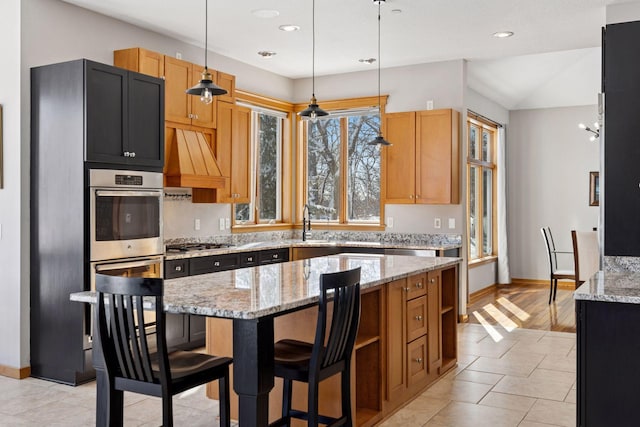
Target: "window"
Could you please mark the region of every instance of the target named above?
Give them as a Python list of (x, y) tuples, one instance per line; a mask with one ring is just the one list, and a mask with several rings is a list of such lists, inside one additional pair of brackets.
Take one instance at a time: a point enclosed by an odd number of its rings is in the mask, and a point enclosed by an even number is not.
[(251, 179), (251, 203), (235, 204), (235, 221), (239, 224), (257, 224), (264, 223), (271, 224), (282, 222), (283, 142), (283, 125), (287, 115), (283, 113), (253, 106), (248, 106), (252, 108), (251, 131), (251, 144), (250, 151), (252, 168)]
[(380, 224), (381, 212), (380, 187), (380, 148), (367, 144), (377, 136), (380, 125), (378, 109), (368, 109), (334, 111), (326, 118), (306, 122), (306, 181), (307, 185), (306, 198), (311, 219), (317, 222), (324, 222), (330, 224)]
[(495, 207), (496, 163), (495, 157), (497, 130), (495, 125), (484, 121), (469, 112), (467, 124), (468, 128), (468, 151), (467, 162), (468, 184), (467, 188), (468, 216), (468, 248), (470, 261), (496, 255), (495, 238), (496, 211)]

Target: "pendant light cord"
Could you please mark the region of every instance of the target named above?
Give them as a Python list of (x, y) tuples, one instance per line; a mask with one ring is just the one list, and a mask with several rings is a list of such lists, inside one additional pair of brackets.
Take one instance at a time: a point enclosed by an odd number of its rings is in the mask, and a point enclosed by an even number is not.
[(381, 120), (381, 91), (380, 87), (381, 73), (380, 69), (381, 67), (380, 49), (381, 39), (381, 16), (380, 12), (381, 4), (381, 0), (378, 3), (378, 94), (379, 112), (379, 116)]
[(205, 0), (205, 70), (209, 69), (208, 68), (207, 64), (208, 64), (207, 60), (208, 50), (208, 0)]
[(315, 0), (313, 0), (312, 3), (312, 95), (315, 99)]

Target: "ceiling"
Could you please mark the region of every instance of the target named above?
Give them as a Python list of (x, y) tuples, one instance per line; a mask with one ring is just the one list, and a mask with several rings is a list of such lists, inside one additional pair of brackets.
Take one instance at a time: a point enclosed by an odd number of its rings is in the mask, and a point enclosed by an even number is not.
[[(557, 76), (551, 72), (562, 73), (587, 57), (600, 57), (593, 54), (600, 43), (600, 29), (605, 23), (605, 6), (624, 0), (387, 0), (381, 7), (381, 68), (465, 58), (469, 61), (469, 86), (481, 93), (500, 89), (494, 99), (507, 108), (526, 108), (526, 98), (536, 87)], [(312, 61), (312, 2), (308, 0), (259, 0), (221, 1), (209, 0), (208, 47), (214, 52), (292, 79), (310, 77)], [(315, 75), (324, 75), (367, 70), (377, 66), (359, 62), (360, 58), (377, 58), (377, 7), (372, 0), (317, 0), (315, 7), (316, 46)], [(204, 46), (204, 0), (63, 0), (71, 3), (198, 46)], [(499, 39), (491, 35), (499, 31), (514, 31), (514, 37)], [(282, 32), (278, 27), (284, 24), (299, 25), (300, 31)], [(257, 16), (259, 10), (276, 10), (278, 16), (267, 18)], [(268, 60), (258, 55), (258, 51), (273, 51), (277, 54)], [(599, 79), (599, 63), (587, 70)]]

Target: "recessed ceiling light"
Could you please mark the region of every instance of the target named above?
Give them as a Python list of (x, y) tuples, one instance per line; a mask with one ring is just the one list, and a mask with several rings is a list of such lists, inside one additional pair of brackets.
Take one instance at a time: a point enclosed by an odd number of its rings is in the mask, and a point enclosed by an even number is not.
[(392, 8), (391, 13), (395, 14), (399, 14), (403, 12), (402, 11), (401, 9), (393, 9)]
[(372, 64), (377, 60), (374, 58), (369, 58), (367, 59), (359, 59), (359, 62), (363, 63)]
[(507, 38), (512, 36), (515, 34), (511, 31), (500, 31), (502, 32), (497, 32), (493, 34), (494, 37), (499, 38)]
[(288, 24), (284, 24), (286, 25), (281, 25), (280, 24), (279, 29), (286, 32), (291, 32), (300, 30), (300, 27), (296, 25)]
[(271, 9), (256, 9), (258, 10), (253, 10), (251, 13), (255, 16), (261, 18), (273, 18), (279, 16), (279, 11)]
[(259, 51), (258, 54), (264, 58), (270, 58), (276, 55), (277, 53), (273, 51)]

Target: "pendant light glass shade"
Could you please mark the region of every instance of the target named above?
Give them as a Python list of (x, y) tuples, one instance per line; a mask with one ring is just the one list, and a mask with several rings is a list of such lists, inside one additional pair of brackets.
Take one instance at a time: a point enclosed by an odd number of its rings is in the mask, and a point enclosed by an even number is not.
[(205, 0), (205, 67), (201, 76), (201, 80), (194, 86), (186, 90), (186, 93), (190, 95), (199, 96), (201, 101), (206, 104), (211, 104), (213, 100), (213, 96), (223, 95), (227, 93), (226, 90), (218, 86), (213, 82), (211, 73), (209, 73), (207, 64), (208, 42), (208, 1)]
[(312, 75), (312, 95), (309, 106), (304, 110), (297, 114), (304, 119), (314, 121), (319, 117), (327, 116), (329, 113), (321, 109), (318, 104), (315, 95), (315, 0), (313, 0), (312, 5)]
[(368, 145), (391, 146), (392, 144), (384, 139), (382, 132), (381, 102), (380, 80), (380, 38), (381, 40), (380, 31), (380, 25), (381, 17), (380, 10), (381, 4), (386, 0), (373, 0), (378, 6), (378, 71), (378, 89), (379, 129), (377, 137), (373, 140), (367, 143)]

